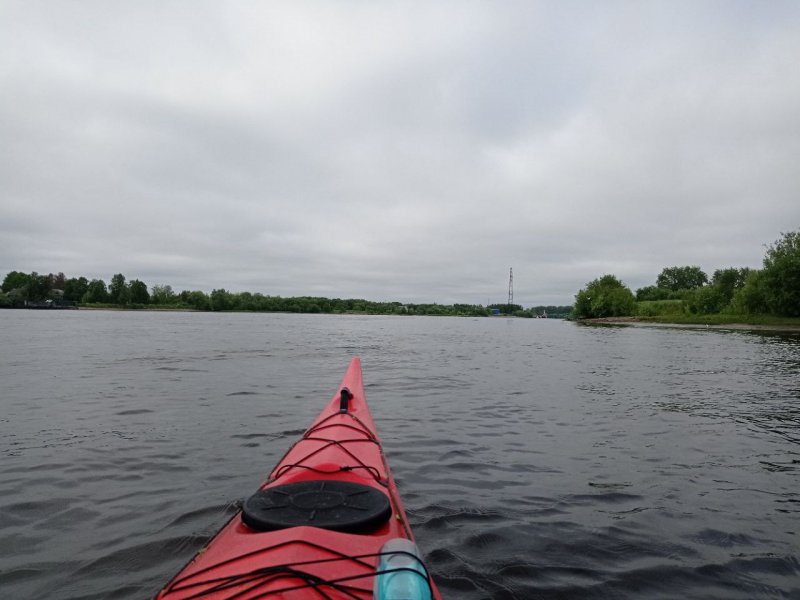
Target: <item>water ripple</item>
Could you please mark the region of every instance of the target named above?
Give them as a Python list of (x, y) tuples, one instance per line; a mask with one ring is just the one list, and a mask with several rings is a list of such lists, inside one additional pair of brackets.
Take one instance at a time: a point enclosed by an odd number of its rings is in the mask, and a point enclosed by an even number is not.
[(61, 600), (151, 597), (229, 518), (332, 395), (351, 354), (361, 354), (370, 406), (418, 542), (445, 598), (452, 600), (615, 599), (623, 600), (800, 598), (798, 519), (800, 337), (734, 332), (619, 327), (598, 329), (549, 320), (437, 319), (341, 316), (115, 313), (80, 311), (45, 318), (30, 311), (5, 311), (0, 366), (5, 391), (0, 400), (0, 585), (4, 597)]

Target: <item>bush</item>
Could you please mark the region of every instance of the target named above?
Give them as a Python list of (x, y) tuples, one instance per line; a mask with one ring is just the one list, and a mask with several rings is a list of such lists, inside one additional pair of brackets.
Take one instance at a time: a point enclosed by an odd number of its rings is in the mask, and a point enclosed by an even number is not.
[(693, 314), (712, 314), (721, 312), (728, 304), (728, 300), (724, 292), (718, 286), (710, 285), (692, 290), (684, 296), (684, 302), (688, 310)]
[(636, 302), (632, 291), (613, 275), (606, 275), (591, 282), (576, 295), (574, 314), (575, 318), (596, 318), (633, 315), (636, 309)]
[(680, 315), (684, 313), (684, 303), (680, 300), (660, 300), (656, 301), (645, 301), (637, 302), (635, 315), (645, 317), (656, 317), (663, 316)]
[(655, 286), (645, 286), (645, 287), (637, 289), (636, 294), (636, 299), (638, 302), (668, 300), (671, 293), (668, 289)]
[(767, 291), (764, 285), (764, 280), (761, 271), (751, 271), (748, 275), (743, 287), (735, 292), (734, 297), (731, 303), (731, 311), (735, 313), (744, 314), (763, 314), (768, 313)]

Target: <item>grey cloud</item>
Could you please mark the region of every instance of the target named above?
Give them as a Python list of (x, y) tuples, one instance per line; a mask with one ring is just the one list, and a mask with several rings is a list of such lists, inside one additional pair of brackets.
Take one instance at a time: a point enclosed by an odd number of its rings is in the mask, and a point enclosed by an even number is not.
[(55, 271), (108, 279), (115, 272), (178, 288), (246, 290), (285, 295), (313, 294), (413, 301), (480, 302), (504, 300), (509, 266), (515, 267), (516, 298), (524, 304), (567, 303), (584, 283), (610, 271), (634, 287), (652, 283), (665, 265), (698, 264), (708, 271), (725, 266), (759, 266), (764, 244), (799, 226), (797, 157), (800, 153), (800, 79), (794, 62), (800, 48), (800, 8), (788, 1), (756, 7), (748, 3), (552, 4), (507, 1), (499, 3), (212, 3), (60, 4), (6, 3), (0, 11), (0, 247), (0, 270)]

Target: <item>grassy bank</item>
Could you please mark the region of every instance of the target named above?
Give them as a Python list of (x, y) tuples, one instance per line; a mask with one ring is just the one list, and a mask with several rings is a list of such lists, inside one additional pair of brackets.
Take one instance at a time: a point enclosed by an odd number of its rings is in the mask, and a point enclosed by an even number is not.
[(785, 317), (763, 314), (715, 313), (711, 314), (696, 314), (689, 311), (685, 303), (681, 300), (662, 300), (658, 301), (641, 301), (636, 304), (635, 320), (641, 322), (667, 323), (691, 325), (748, 325), (761, 327), (792, 328), (800, 328), (800, 318)]
[(776, 331), (800, 332), (800, 318), (792, 317), (783, 317), (766, 314), (719, 313), (705, 314), (698, 314), (690, 312), (683, 300), (662, 300), (658, 301), (640, 301), (636, 303), (635, 315), (601, 318), (579, 319), (580, 322), (591, 324), (648, 324), (726, 328), (771, 330)]

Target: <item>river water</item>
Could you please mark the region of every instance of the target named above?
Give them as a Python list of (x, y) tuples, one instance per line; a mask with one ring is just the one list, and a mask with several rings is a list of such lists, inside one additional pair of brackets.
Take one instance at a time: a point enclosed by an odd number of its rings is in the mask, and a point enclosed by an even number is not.
[(639, 327), (589, 327), (561, 321), (520, 319), (75, 311), (4, 311), (0, 320), (0, 597), (18, 599), (134, 599), (151, 597), (226, 520), (333, 395), (352, 355), (362, 356), (367, 397), (419, 544), (445, 598), (452, 600), (515, 599), (800, 598), (800, 336), (750, 332)]

